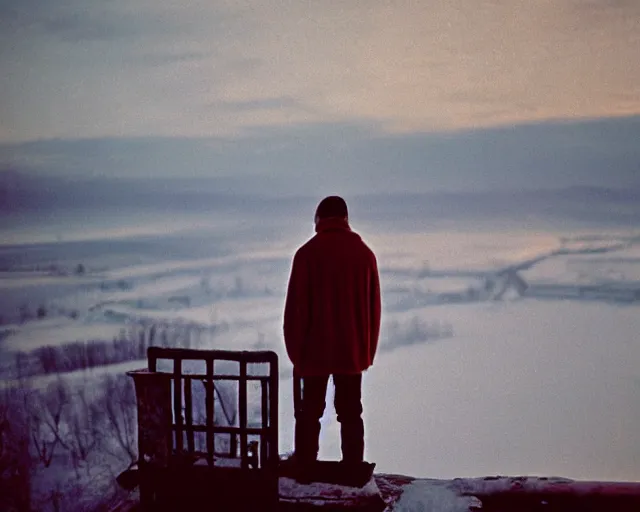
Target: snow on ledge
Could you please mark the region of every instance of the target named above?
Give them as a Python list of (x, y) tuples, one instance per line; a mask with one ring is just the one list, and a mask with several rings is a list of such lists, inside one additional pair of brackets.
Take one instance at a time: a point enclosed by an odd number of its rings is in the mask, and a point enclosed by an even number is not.
[(467, 496), (461, 495), (458, 489), (453, 486), (451, 481), (424, 479), (417, 479), (405, 486), (399, 500), (394, 504), (392, 510), (395, 512), (421, 512), (425, 511), (436, 512), (467, 512), (481, 508), (482, 504), (479, 499), (473, 496)]
[(640, 482), (590, 481), (580, 481), (559, 477), (522, 476), (515, 477), (501, 476), (493, 477), (471, 478), (459, 478), (452, 481), (453, 488), (458, 492), (465, 495), (486, 496), (508, 493), (566, 495), (577, 497), (599, 496), (604, 497), (615, 496), (619, 497), (626, 496), (640, 496)]
[(315, 482), (308, 484), (301, 484), (292, 478), (284, 477), (279, 477), (279, 489), (280, 501), (282, 502), (321, 506), (329, 504), (343, 506), (357, 505), (372, 500), (380, 500), (380, 493), (377, 485), (373, 477), (363, 488), (358, 488), (334, 484)]

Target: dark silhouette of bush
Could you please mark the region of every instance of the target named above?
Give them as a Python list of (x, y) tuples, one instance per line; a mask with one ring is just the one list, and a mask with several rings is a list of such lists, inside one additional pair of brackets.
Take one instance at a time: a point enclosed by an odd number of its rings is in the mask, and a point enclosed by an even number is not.
[(33, 315), (26, 304), (24, 304), (19, 307), (19, 320), (21, 324), (33, 318)]
[(31, 510), (31, 457), (29, 451), (29, 436), (28, 419), (24, 409), (23, 389), (5, 388), (0, 391), (0, 510)]

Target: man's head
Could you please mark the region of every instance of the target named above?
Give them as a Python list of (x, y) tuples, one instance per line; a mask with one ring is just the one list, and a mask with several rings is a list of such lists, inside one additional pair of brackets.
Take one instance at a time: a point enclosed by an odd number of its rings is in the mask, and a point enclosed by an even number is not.
[(332, 218), (339, 218), (348, 220), (348, 212), (347, 205), (344, 199), (338, 196), (327, 196), (319, 204), (316, 210), (315, 219), (316, 225), (321, 219)]

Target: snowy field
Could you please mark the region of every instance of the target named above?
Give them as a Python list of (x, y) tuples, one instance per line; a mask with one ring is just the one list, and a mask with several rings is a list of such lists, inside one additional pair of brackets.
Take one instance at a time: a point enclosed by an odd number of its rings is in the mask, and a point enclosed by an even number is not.
[[(382, 335), (376, 362), (364, 379), (364, 402), (367, 437), (366, 456), (381, 471), (433, 478), (496, 475), (542, 475), (594, 480), (640, 480), (640, 229), (582, 226), (566, 229), (548, 224), (500, 227), (457, 220), (426, 232), (404, 227), (399, 231), (354, 217), (353, 228), (360, 232), (378, 256), (384, 304)], [(78, 341), (111, 340), (133, 325), (147, 338), (153, 325), (164, 325), (193, 337), (192, 346), (223, 349), (273, 349), (281, 356), (280, 451), (291, 450), (293, 427), (291, 373), (281, 335), (283, 305), (291, 259), (296, 247), (312, 235), (310, 221), (236, 222), (233, 216), (212, 220), (199, 214), (176, 216), (116, 216), (105, 218), (56, 217), (30, 225), (3, 227), (0, 250), (0, 353), (7, 380), (17, 353)], [(320, 456), (339, 459), (339, 428), (330, 404), (324, 419)], [(126, 361), (88, 373), (119, 372), (144, 365), (144, 361)]]

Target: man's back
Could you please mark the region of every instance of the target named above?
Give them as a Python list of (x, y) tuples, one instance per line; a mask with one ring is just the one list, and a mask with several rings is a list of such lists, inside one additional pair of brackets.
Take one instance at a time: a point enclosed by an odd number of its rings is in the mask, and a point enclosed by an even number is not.
[(298, 250), (294, 258), (285, 311), (285, 340), (289, 354), (300, 375), (317, 375), (337, 373), (349, 374), (362, 372), (372, 364), (377, 345), (380, 317), (380, 302), (377, 266), (375, 256), (357, 234), (351, 231), (346, 220), (335, 218), (321, 219), (316, 226), (317, 234)]

